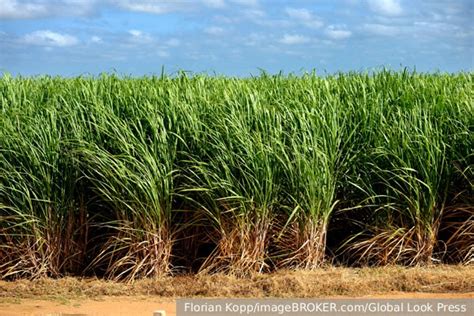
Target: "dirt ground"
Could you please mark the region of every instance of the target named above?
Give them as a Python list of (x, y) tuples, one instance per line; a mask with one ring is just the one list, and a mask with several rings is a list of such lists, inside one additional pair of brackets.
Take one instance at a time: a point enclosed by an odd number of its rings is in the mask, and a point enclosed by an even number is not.
[(70, 315), (150, 315), (157, 310), (165, 310), (168, 316), (175, 315), (175, 300), (179, 297), (237, 297), (326, 298), (474, 298), (474, 266), (442, 266), (406, 268), (398, 267), (372, 268), (340, 268), (328, 267), (313, 271), (282, 271), (271, 274), (256, 274), (243, 279), (225, 275), (197, 275), (166, 277), (155, 279), (140, 280), (132, 283), (116, 282), (97, 279), (83, 279), (73, 278), (6, 281), (0, 281), (0, 316), (25, 315)]
[[(0, 303), (0, 316), (18, 316), (16, 315), (41, 316), (51, 315), (60, 316), (98, 315), (111, 316), (121, 315), (152, 316), (154, 311), (161, 310), (165, 311), (167, 316), (176, 316), (176, 304), (175, 300), (169, 300), (155, 299), (148, 297), (108, 297), (97, 300), (88, 299), (84, 300), (70, 300), (62, 302), (55, 301), (28, 299), (22, 299), (15, 301)], [(364, 296), (359, 298), (390, 299), (417, 298), (437, 298), (435, 299), (467, 298), (474, 299), (474, 292), (466, 293), (426, 293), (395, 292), (391, 293)], [(336, 297), (326, 297), (330, 299), (348, 298), (344, 296), (338, 296)]]
[(166, 311), (166, 316), (176, 316), (176, 305), (174, 300), (165, 301), (157, 299), (126, 297), (114, 297), (112, 298), (106, 298), (99, 300), (73, 300), (65, 302), (59, 302), (43, 300), (26, 299), (11, 303), (0, 303), (0, 316), (14, 316), (23, 315), (34, 316), (53, 316), (72, 316), (87, 315), (89, 316), (116, 315), (131, 316), (129, 315), (144, 316), (152, 316), (154, 311), (161, 310)]

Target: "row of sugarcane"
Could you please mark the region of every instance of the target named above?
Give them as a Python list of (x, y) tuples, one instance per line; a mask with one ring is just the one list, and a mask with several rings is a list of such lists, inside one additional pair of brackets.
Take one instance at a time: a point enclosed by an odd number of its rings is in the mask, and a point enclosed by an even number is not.
[(434, 74), (384, 70), (373, 73), (347, 73), (320, 77), (313, 73), (301, 75), (271, 75), (264, 73), (257, 77), (239, 78), (179, 74), (136, 78), (105, 74), (97, 77), (13, 77), (5, 73), (0, 80), (0, 278), (8, 279), (71, 275), (99, 275), (107, 278), (132, 279), (184, 272), (247, 274), (281, 269), (314, 269), (326, 264), (371, 265), (417, 265), (441, 262), (474, 263), (474, 98), (472, 73)]

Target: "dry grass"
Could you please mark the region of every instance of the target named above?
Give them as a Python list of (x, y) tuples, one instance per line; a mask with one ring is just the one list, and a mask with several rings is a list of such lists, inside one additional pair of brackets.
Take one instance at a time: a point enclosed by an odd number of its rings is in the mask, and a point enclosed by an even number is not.
[(0, 300), (27, 298), (44, 299), (82, 299), (91, 298), (95, 299), (104, 296), (151, 296), (171, 298), (184, 297), (311, 297), (345, 296), (352, 297), (393, 292), (452, 293), (463, 293), (474, 292), (474, 266), (446, 265), (428, 267), (416, 267), (410, 268), (393, 266), (380, 268), (339, 268), (331, 267), (323, 268), (312, 271), (281, 271), (271, 274), (254, 274), (246, 278), (240, 278), (221, 274), (166, 277), (140, 280), (130, 283), (117, 282), (95, 279), (81, 279), (68, 277), (59, 279), (40, 279), (32, 281), (22, 280), (11, 282), (0, 281)]

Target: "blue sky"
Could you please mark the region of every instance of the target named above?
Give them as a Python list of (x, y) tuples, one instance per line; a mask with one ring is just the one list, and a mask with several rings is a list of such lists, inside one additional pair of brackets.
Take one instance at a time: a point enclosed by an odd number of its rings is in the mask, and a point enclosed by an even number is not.
[(273, 73), (279, 71), (299, 73), (315, 69), (318, 73), (377, 69), (383, 66), (395, 69), (406, 66), (421, 71), (472, 71), (474, 67), (474, 0), (297, 0), (291, 1), (269, 0), (92, 0), (0, 0), (0, 72), (25, 75), (46, 74), (70, 76), (114, 71), (121, 74), (138, 75), (160, 73), (163, 65), (168, 72), (181, 70), (243, 76), (257, 74), (261, 68)]

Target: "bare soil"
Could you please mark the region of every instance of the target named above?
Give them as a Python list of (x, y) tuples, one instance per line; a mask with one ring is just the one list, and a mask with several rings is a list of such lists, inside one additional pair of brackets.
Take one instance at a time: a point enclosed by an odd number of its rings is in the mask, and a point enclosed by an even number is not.
[(53, 315), (58, 316), (77, 316), (108, 315), (112, 316), (119, 315), (128, 316), (132, 315), (141, 316), (152, 316), (154, 311), (163, 310), (166, 312), (166, 316), (176, 316), (176, 305), (174, 300), (165, 301), (156, 299), (129, 297), (111, 297), (100, 300), (73, 300), (65, 302), (59, 302), (44, 300), (25, 299), (17, 303), (0, 303), (0, 316), (19, 316), (17, 315), (39, 316)]
[(367, 268), (340, 268), (328, 267), (313, 271), (281, 271), (271, 274), (256, 274), (244, 279), (226, 275), (198, 275), (180, 276), (141, 280), (130, 283), (117, 282), (95, 279), (82, 279), (69, 277), (58, 279), (21, 280), (8, 282), (0, 280), (0, 315), (151, 315), (154, 310), (166, 310), (167, 316), (175, 314), (175, 299), (181, 297), (263, 297), (338, 298), (474, 298), (474, 266), (442, 266), (405, 268), (401, 267)]
[[(0, 303), (0, 316), (32, 315), (31, 316), (59, 315), (63, 316), (96, 315), (121, 315), (152, 316), (154, 311), (161, 310), (165, 311), (167, 316), (176, 316), (176, 300), (167, 300), (155, 299), (148, 297), (107, 297), (99, 300), (85, 299), (87, 300), (70, 300), (62, 302), (55, 301), (28, 299), (22, 299), (16, 302), (6, 303), (8, 302)], [(359, 298), (395, 299), (412, 298), (442, 298), (446, 299), (455, 298), (467, 298), (474, 299), (474, 292), (468, 293), (444, 293), (394, 292), (390, 293), (364, 296)], [(337, 297), (327, 297), (330, 298), (345, 298), (342, 296)]]

